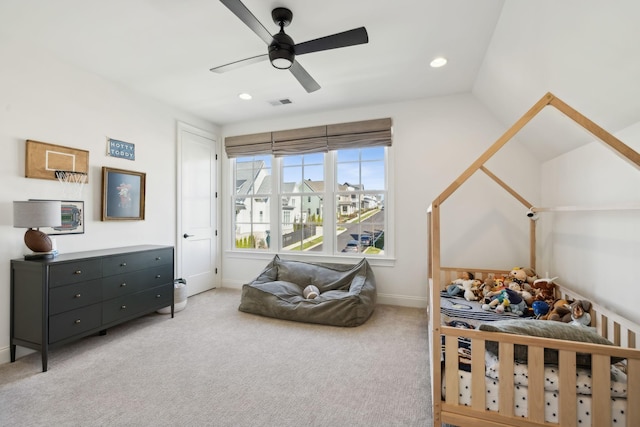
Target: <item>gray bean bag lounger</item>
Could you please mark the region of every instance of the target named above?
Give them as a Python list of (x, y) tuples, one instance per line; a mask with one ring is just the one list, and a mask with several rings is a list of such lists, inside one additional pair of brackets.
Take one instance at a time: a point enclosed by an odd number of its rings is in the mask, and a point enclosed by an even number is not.
[[(357, 326), (363, 324), (373, 312), (376, 301), (376, 288), (374, 274), (365, 258), (355, 265), (307, 262), (283, 260), (276, 256), (251, 283), (243, 285), (239, 311), (281, 319), (338, 326)], [(312, 299), (304, 299), (303, 290), (309, 285), (317, 286), (321, 294)]]

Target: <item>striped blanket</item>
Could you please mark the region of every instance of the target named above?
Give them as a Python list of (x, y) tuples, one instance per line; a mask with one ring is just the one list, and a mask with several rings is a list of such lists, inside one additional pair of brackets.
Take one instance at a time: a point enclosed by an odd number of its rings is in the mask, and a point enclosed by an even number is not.
[(499, 314), (492, 310), (487, 312), (481, 308), (482, 304), (476, 301), (468, 301), (460, 297), (452, 297), (448, 295), (446, 291), (442, 291), (440, 297), (441, 314), (449, 318), (449, 320), (464, 320), (489, 321), (503, 320), (511, 318), (518, 318), (519, 316), (510, 312)]

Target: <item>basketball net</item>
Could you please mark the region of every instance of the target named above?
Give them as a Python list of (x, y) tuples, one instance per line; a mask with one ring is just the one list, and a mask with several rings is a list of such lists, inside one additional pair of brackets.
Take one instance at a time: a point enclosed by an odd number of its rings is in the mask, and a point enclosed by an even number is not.
[(82, 192), (88, 177), (88, 174), (84, 172), (55, 170), (55, 175), (63, 188), (64, 196), (70, 200), (81, 200)]

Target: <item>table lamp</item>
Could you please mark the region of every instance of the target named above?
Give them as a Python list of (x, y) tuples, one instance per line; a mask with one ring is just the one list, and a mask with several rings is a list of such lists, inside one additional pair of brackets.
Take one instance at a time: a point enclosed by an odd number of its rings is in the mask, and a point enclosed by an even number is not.
[(25, 255), (25, 259), (45, 259), (54, 257), (52, 241), (47, 234), (39, 230), (39, 227), (52, 227), (61, 226), (62, 221), (61, 206), (61, 201), (41, 201), (31, 200), (27, 201), (13, 201), (13, 226), (17, 228), (28, 228), (24, 237), (25, 245), (34, 253)]

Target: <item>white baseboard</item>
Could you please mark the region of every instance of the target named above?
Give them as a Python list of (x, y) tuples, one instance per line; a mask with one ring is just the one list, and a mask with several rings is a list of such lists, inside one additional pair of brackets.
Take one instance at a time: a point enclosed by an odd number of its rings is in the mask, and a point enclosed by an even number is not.
[(236, 289), (241, 290), (243, 285), (247, 282), (236, 281), (232, 281), (226, 280), (221, 285), (222, 287), (232, 289)]
[(409, 296), (378, 293), (377, 296), (377, 303), (379, 304), (399, 306), (403, 307), (420, 308), (427, 308), (427, 298)]
[[(380, 304), (417, 308), (427, 308), (427, 297), (417, 297), (402, 295), (379, 293), (377, 295), (377, 302)], [(225, 281), (221, 286), (225, 288), (236, 289), (241, 289), (243, 284), (247, 282), (233, 281)]]
[(0, 364), (10, 363), (10, 348), (8, 347), (2, 347), (4, 348), (0, 348)]
[[(0, 364), (10, 363), (10, 346), (0, 348)], [(16, 353), (16, 360), (24, 356), (35, 352), (35, 350), (30, 349), (19, 346), (18, 345)]]

